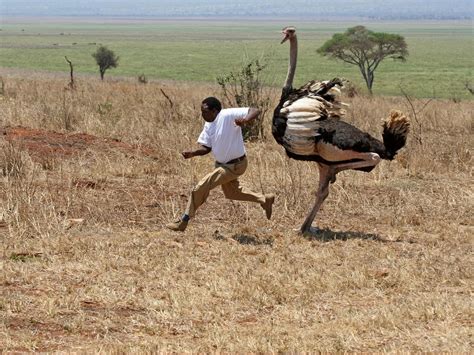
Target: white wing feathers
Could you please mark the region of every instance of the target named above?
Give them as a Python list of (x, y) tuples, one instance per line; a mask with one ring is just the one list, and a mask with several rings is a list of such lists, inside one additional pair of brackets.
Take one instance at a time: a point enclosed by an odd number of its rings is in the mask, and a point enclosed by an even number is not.
[(306, 91), (299, 91), (302, 93), (289, 98), (283, 105), (280, 111), (280, 115), (287, 118), (287, 122), (284, 138), (289, 150), (302, 155), (309, 155), (315, 153), (315, 142), (314, 137), (319, 136), (318, 131), (319, 121), (331, 118), (338, 119), (345, 115), (346, 111), (343, 107), (349, 105), (340, 102), (339, 98), (341, 94), (340, 89), (334, 86), (325, 93), (335, 99), (331, 103), (316, 92), (320, 91), (327, 82), (311, 82), (303, 87)]

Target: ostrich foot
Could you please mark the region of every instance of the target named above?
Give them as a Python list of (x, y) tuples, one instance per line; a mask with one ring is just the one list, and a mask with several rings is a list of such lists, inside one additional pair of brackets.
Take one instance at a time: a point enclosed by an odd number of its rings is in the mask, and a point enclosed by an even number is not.
[(314, 236), (320, 233), (320, 229), (316, 227), (310, 226), (306, 228), (302, 228), (298, 229), (299, 234), (300, 234), (303, 236)]

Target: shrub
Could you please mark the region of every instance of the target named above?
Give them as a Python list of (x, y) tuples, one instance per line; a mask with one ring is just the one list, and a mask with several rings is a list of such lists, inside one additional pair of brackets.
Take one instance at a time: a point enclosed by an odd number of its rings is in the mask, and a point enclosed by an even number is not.
[(217, 82), (221, 88), (224, 102), (227, 105), (233, 107), (255, 107), (261, 110), (260, 116), (251, 125), (245, 126), (242, 129), (244, 140), (248, 140), (264, 138), (263, 119), (270, 106), (270, 99), (269, 95), (265, 93), (263, 83), (261, 77), (267, 65), (256, 58), (251, 60), (248, 59), (244, 61), (241, 70), (233, 71), (228, 74), (217, 77)]

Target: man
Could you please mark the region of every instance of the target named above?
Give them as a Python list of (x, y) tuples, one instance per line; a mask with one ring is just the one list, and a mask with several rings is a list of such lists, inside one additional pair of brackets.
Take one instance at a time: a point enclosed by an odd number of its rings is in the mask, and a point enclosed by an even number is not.
[(201, 156), (212, 152), (216, 160), (215, 169), (201, 180), (192, 191), (184, 215), (177, 221), (166, 225), (166, 227), (174, 231), (184, 231), (190, 219), (194, 217), (196, 211), (206, 200), (211, 190), (220, 185), (227, 199), (255, 202), (260, 204), (265, 211), (267, 218), (271, 218), (274, 194), (265, 195), (253, 192), (241, 185), (238, 179), (245, 171), (247, 167), (247, 158), (242, 135), (241, 126), (251, 122), (259, 116), (261, 110), (254, 108), (237, 108), (223, 109), (219, 100), (214, 97), (207, 97), (201, 104), (202, 117), (206, 122), (197, 142), (201, 146), (194, 150), (182, 152), (183, 157), (187, 159), (197, 156)]

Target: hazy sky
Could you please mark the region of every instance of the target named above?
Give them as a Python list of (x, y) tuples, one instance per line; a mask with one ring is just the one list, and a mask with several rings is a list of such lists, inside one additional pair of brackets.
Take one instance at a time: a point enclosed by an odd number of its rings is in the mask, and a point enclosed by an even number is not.
[(346, 16), (391, 17), (424, 17), (441, 18), (472, 17), (474, 0), (326, 0), (229, 0), (225, 1), (209, 0), (0, 0), (0, 10), (2, 16), (135, 16), (177, 17), (208, 16), (310, 16), (316, 17), (327, 16)]

